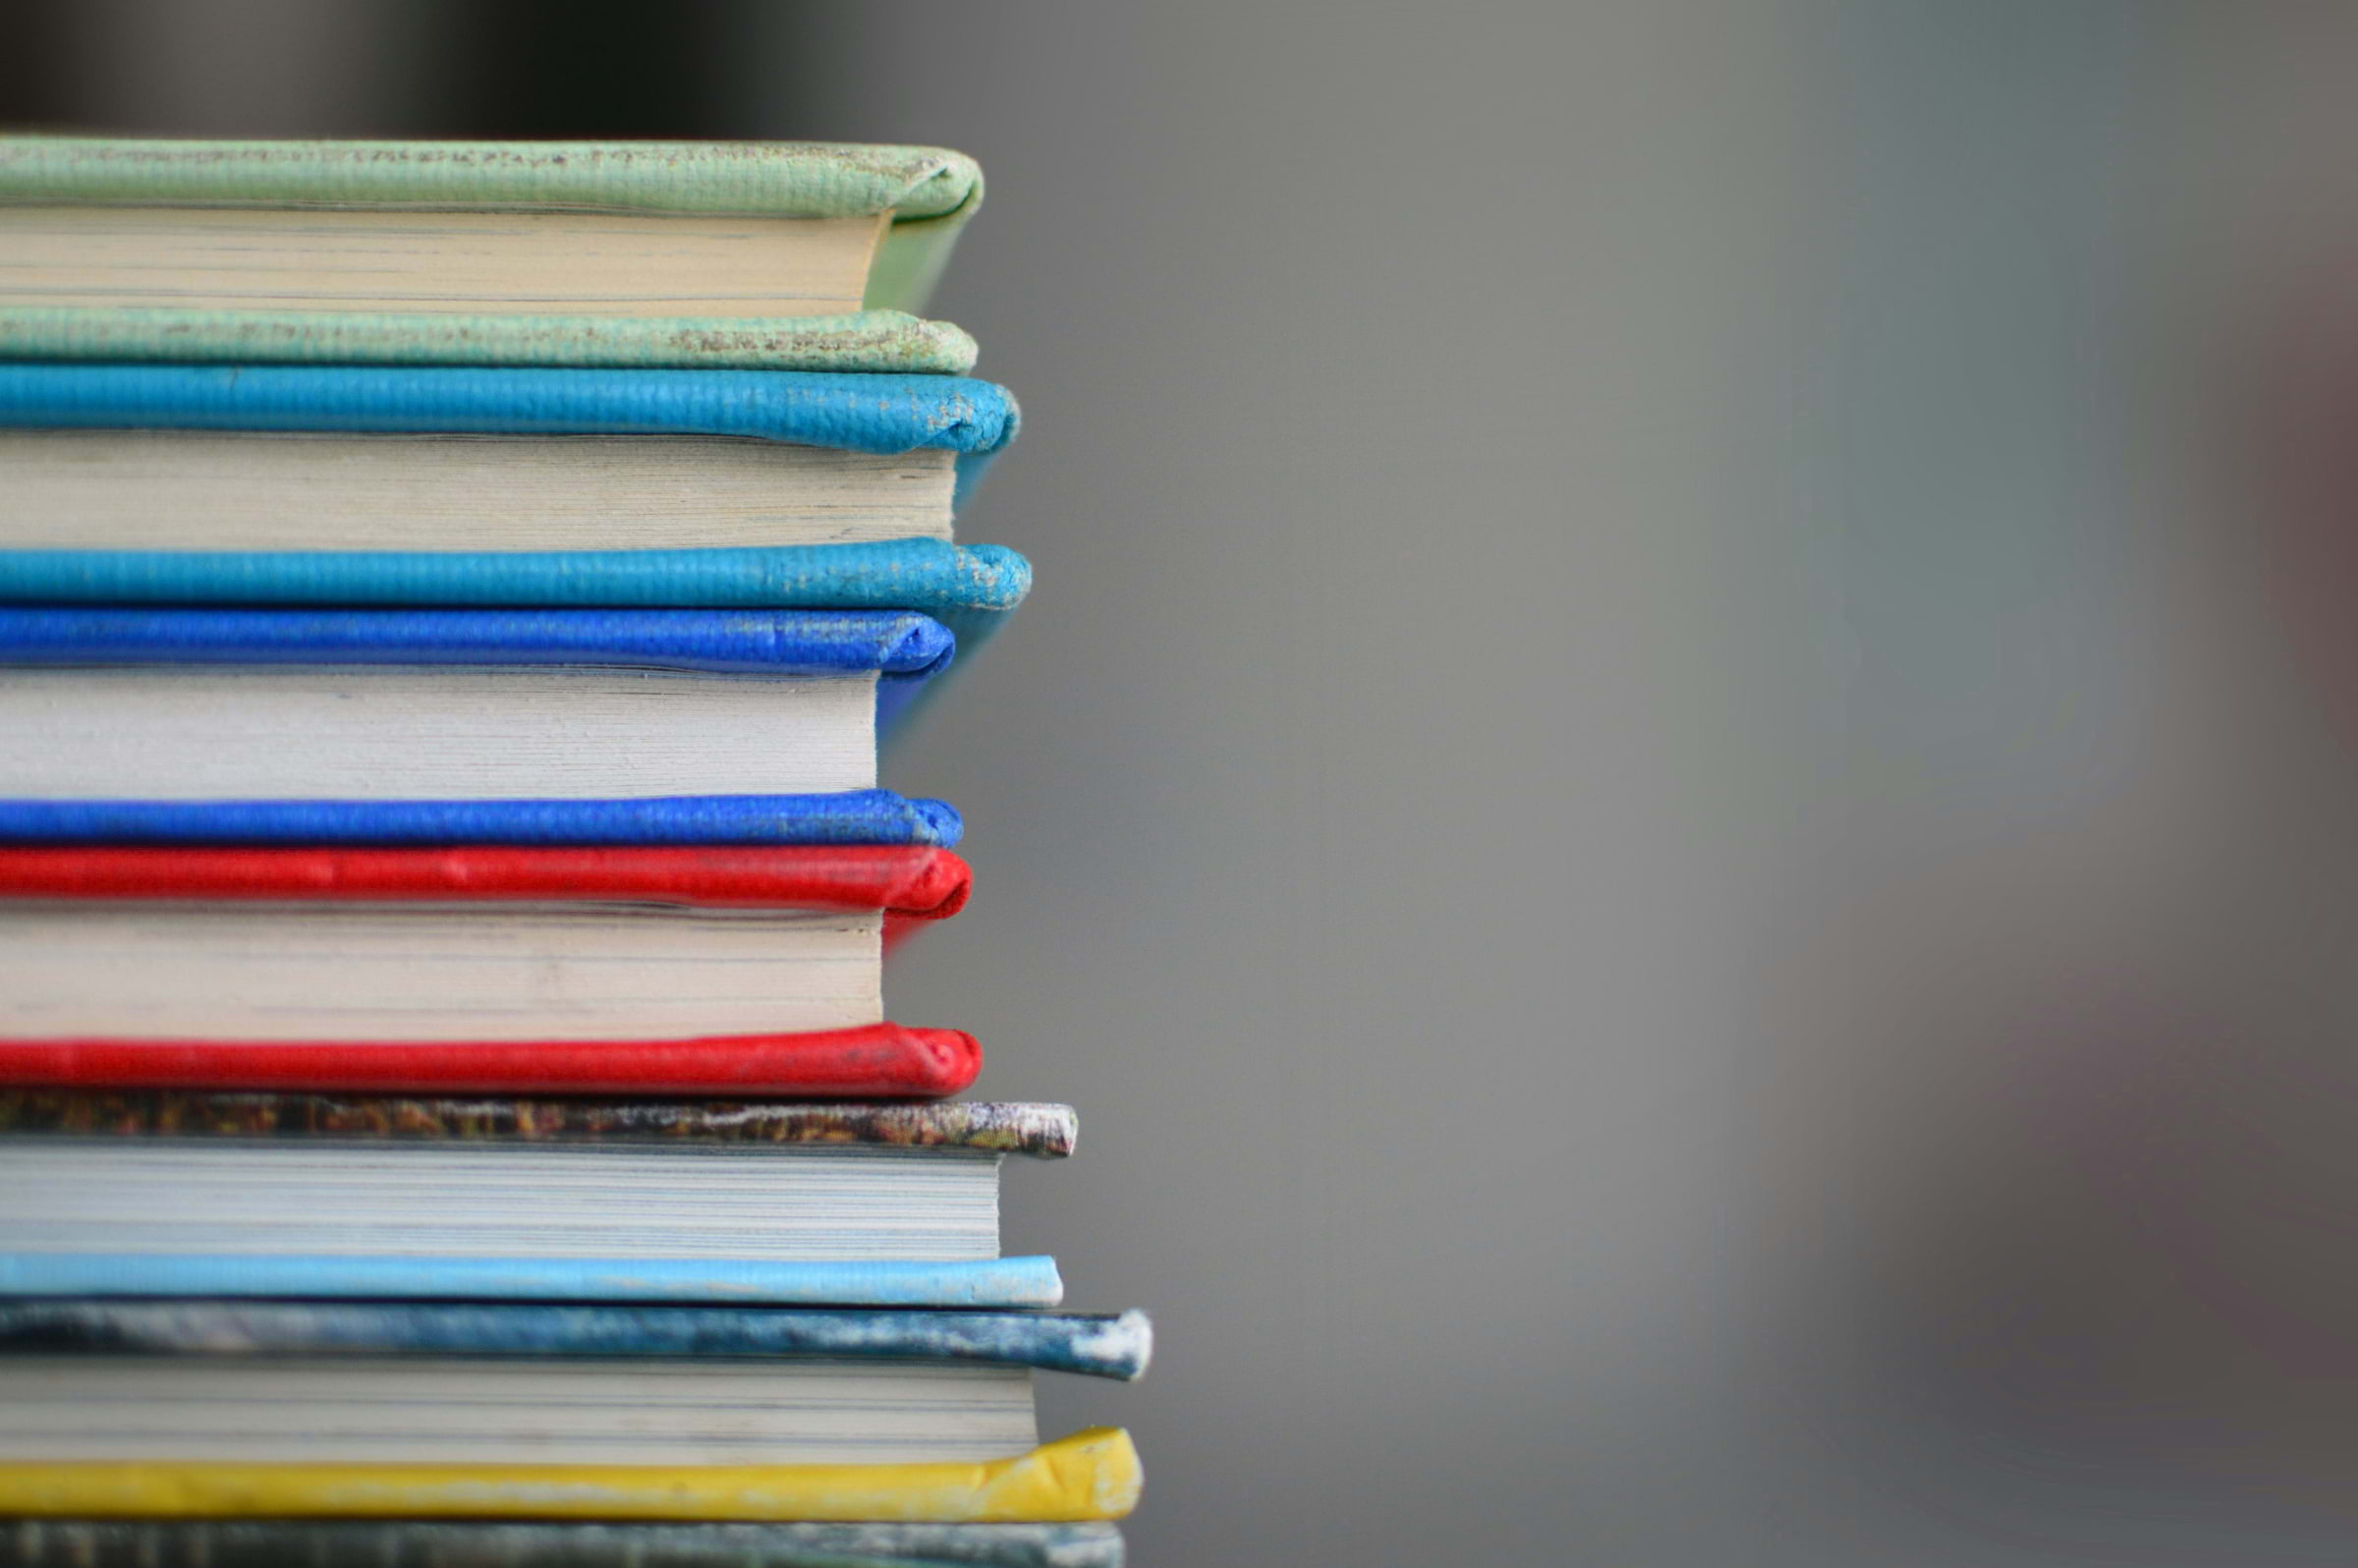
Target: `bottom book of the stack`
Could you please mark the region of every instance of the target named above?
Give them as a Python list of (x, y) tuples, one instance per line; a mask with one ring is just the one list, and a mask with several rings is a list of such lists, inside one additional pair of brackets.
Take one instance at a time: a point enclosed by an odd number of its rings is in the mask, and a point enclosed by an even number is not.
[(16, 1568), (1123, 1568), (1123, 1538), (1111, 1524), (542, 1524), (514, 1522), (230, 1520), (28, 1520), (0, 1526), (0, 1561)]
[(1051, 1260), (998, 1257), (997, 1166), (1003, 1154), (1064, 1155), (1074, 1135), (1067, 1107), (994, 1104), (807, 1105), (0, 1091), (0, 1564), (371, 1564), (383, 1568), (556, 1565), (956, 1563), (1099, 1568), (1119, 1560), (1119, 1535), (1088, 1527), (1128, 1514), (1141, 1483), (1128, 1435), (1105, 1428), (1040, 1442), (1032, 1384), (1039, 1371), (1136, 1378), (1151, 1353), (1143, 1316), (1055, 1313), (1062, 1288)]

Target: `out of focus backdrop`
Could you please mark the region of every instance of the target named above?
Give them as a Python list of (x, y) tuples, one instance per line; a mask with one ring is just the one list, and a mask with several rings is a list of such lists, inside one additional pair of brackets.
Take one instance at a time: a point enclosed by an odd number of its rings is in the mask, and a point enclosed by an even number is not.
[(961, 806), (980, 887), (969, 917), (916, 944), (889, 981), (894, 1017), (979, 1033), (990, 1096), (1077, 1103), (1081, 1157), (1010, 1180), (1009, 1247), (1058, 1254), (1078, 1307), (1151, 1309), (1159, 1363), (1138, 1389), (1049, 1386), (1045, 1425), (1128, 1424), (1148, 1459), (1138, 1563), (2324, 1564), (2358, 1557), (2358, 13), (2336, 6), (2116, 0), (1554, 0), (1550, 3), (805, 5), (745, 0), (15, 0), (0, 52), (0, 123), (84, 131), (294, 136), (797, 138), (943, 142), (979, 156), (991, 185), (933, 312), (972, 329), (1028, 423), (961, 531), (1031, 554), (1039, 590), (966, 687), (891, 758), (888, 783)]

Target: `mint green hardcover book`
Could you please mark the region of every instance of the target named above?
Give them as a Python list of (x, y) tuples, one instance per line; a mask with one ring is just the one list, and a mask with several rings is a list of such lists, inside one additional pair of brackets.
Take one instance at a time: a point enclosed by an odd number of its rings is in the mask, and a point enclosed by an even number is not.
[(0, 136), (0, 356), (39, 359), (764, 368), (964, 373), (976, 359), (971, 337), (919, 315), (983, 188), (974, 161), (942, 148), (821, 143), (243, 141)]

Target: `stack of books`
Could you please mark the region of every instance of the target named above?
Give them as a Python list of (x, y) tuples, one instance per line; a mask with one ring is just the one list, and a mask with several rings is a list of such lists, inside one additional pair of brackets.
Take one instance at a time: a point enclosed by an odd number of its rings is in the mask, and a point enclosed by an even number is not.
[(0, 138), (0, 1561), (66, 1564), (986, 1564), (1108, 1568), (1140, 1481), (1128, 1436), (1105, 1428), (1040, 1443), (1031, 1382), (1039, 1370), (1135, 1378), (1150, 1355), (1142, 1316), (1065, 1314), (1052, 1260), (999, 1256), (999, 1162), (1071, 1152), (1069, 1107), (956, 1100), (982, 1066), (970, 1035), (884, 1019), (884, 951), (967, 899), (955, 811), (877, 788), (876, 745), (1015, 609), (1031, 571), (1011, 550), (953, 541), (957, 506), (1017, 430), (1014, 402), (969, 370), (973, 342), (915, 313), (982, 191), (973, 162), (940, 149), (809, 144), (259, 143)]

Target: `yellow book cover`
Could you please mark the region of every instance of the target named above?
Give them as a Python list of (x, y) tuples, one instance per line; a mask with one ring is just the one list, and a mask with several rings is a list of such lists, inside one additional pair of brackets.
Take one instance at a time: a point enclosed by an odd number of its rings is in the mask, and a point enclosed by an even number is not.
[(1126, 1431), (1093, 1428), (1010, 1458), (986, 1463), (702, 1467), (268, 1464), (183, 1462), (0, 1462), (0, 1517), (361, 1517), (853, 1522), (1073, 1522), (1121, 1518), (1133, 1509), (1143, 1482), (1137, 1453)]

